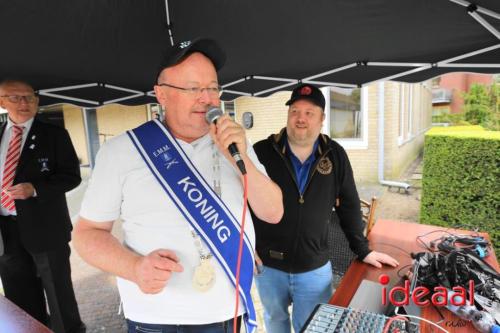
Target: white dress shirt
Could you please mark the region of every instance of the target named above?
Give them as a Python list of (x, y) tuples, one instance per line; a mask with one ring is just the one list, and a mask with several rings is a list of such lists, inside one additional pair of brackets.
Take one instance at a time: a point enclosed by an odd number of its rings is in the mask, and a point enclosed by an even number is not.
[[(0, 144), (0, 186), (3, 179), (4, 167), (5, 161), (10, 140), (12, 133), (12, 126), (16, 125), (24, 127), (22, 136), (21, 149), (21, 153), (32, 125), (35, 118), (33, 118), (23, 123), (17, 124), (13, 123), (8, 117), (7, 123), (4, 130)], [(0, 215), (17, 215), (16, 211), (10, 212), (0, 205)]]

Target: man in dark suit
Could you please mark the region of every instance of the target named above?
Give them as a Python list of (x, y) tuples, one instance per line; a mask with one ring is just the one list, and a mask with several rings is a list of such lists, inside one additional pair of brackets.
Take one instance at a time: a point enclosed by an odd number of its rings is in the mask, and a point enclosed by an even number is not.
[[(65, 196), (66, 192), (76, 187), (80, 182), (79, 162), (66, 129), (38, 121), (35, 117), (38, 107), (38, 99), (29, 83), (13, 80), (0, 81), (0, 107), (8, 111), (8, 121), (0, 127), (0, 180), (1, 184), (0, 223), (0, 238), (3, 243), (4, 254), (0, 252), (0, 276), (6, 297), (44, 324), (49, 325), (56, 333), (85, 332), (85, 327), (80, 318), (71, 279), (71, 272), (69, 259), (70, 251), (69, 244), (72, 227)], [(50, 313), (50, 320), (47, 312), (45, 293)]]

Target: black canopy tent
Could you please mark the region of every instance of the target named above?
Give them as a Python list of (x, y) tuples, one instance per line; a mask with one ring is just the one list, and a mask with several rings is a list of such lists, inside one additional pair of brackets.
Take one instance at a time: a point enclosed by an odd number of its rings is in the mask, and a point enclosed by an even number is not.
[(161, 58), (172, 44), (198, 36), (210, 37), (218, 40), (227, 53), (227, 63), (218, 75), (225, 92), (221, 98), (228, 100), (241, 96), (266, 96), (283, 89), (289, 89), (298, 82), (308, 82), (321, 86), (359, 87), (380, 80), (419, 82), (450, 71), (468, 71), (486, 73), (500, 73), (500, 0), (478, 0), (474, 3), (461, 0), (294, 0), (213, 0), (207, 1), (185, 0), (54, 0), (48, 1), (32, 0), (12, 1), (0, 0), (0, 30), (2, 34), (0, 57), (0, 78), (13, 77), (26, 79), (35, 86), (41, 97), (41, 106), (64, 102), (89, 107), (96, 107), (112, 103), (136, 105), (155, 101), (152, 88)]

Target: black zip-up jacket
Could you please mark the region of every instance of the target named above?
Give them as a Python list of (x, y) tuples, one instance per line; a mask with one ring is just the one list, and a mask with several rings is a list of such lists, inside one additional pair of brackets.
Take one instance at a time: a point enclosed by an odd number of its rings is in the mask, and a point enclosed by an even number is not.
[(278, 134), (274, 134), (254, 145), (255, 151), (260, 161), (265, 167), (268, 175), (283, 191), (284, 213), (282, 220), (277, 224), (265, 223), (252, 214), (256, 235), (256, 249), (264, 265), (291, 273), (306, 272), (321, 267), (329, 260), (328, 233), (333, 213), (337, 213), (342, 228), (354, 253), (362, 260), (370, 252), (367, 239), (363, 234), (364, 224), (361, 217), (360, 203), (348, 157), (344, 149), (329, 137), (321, 134), (316, 152), (316, 161), (311, 167), (303, 195), (301, 195), (286, 144), (286, 130), (284, 129)]

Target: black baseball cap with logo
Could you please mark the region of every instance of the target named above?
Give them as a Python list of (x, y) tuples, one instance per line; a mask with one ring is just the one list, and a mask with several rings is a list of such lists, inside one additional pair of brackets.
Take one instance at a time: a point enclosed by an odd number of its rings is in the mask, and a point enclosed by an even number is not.
[(215, 40), (207, 38), (196, 38), (194, 39), (180, 42), (174, 45), (165, 56), (158, 71), (157, 76), (166, 68), (170, 67), (178, 63), (186, 56), (195, 52), (200, 52), (210, 59), (214, 65), (216, 71), (219, 71), (224, 65), (226, 58), (225, 53)]
[(324, 111), (325, 105), (325, 100), (324, 96), (320, 90), (316, 87), (312, 85), (308, 84), (301, 84), (294, 89), (292, 93), (291, 97), (286, 103), (287, 106), (292, 104), (297, 101), (303, 99), (308, 100), (314, 104), (318, 106)]

